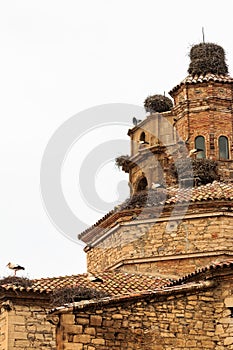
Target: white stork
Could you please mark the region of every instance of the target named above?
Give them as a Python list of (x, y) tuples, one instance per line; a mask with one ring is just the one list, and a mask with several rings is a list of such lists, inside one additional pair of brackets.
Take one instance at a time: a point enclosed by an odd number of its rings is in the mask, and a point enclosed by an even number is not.
[(196, 149), (191, 149), (189, 152), (189, 153), (188, 157), (192, 157), (197, 155), (199, 153), (203, 151), (203, 149), (195, 148)]
[(9, 269), (14, 270), (14, 276), (16, 276), (17, 271), (21, 270), (25, 270), (25, 268), (17, 264), (15, 264), (10, 262), (6, 265)]

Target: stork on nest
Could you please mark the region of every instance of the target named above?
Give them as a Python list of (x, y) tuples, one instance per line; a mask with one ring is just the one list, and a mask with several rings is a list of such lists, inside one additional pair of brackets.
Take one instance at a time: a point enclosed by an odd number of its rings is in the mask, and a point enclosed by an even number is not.
[(17, 264), (16, 264), (9, 262), (6, 266), (10, 269), (14, 271), (14, 276), (16, 276), (17, 271), (21, 270), (25, 270), (25, 268)]

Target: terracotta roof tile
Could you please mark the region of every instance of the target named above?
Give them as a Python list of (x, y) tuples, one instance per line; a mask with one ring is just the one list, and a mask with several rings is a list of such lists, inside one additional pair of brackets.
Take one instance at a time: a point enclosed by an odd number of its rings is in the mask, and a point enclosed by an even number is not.
[(190, 188), (180, 188), (180, 189), (172, 187), (167, 189), (170, 194), (170, 198), (167, 199), (165, 203), (167, 204), (191, 201), (193, 202), (213, 200), (233, 200), (233, 186), (231, 183), (227, 184), (222, 182), (214, 181), (214, 182), (196, 187)]
[(217, 75), (210, 73), (209, 73), (205, 75), (194, 75), (196, 76), (189, 75), (179, 84), (172, 89), (169, 93), (170, 94), (174, 93), (176, 91), (183, 85), (194, 84), (212, 81), (216, 82), (225, 83), (233, 83), (233, 78), (228, 75)]
[(167, 279), (164, 279), (153, 276), (145, 275), (134, 274), (119, 272), (102, 272), (94, 276), (99, 278), (102, 282), (91, 281), (88, 274), (80, 274), (76, 275), (59, 277), (51, 278), (45, 278), (32, 280), (33, 283), (32, 286), (26, 288), (17, 286), (10, 284), (1, 286), (2, 289), (8, 291), (10, 290), (15, 291), (38, 292), (41, 293), (50, 293), (54, 290), (66, 287), (70, 287), (79, 286), (96, 289), (96, 290), (105, 292), (111, 296), (122, 294), (126, 294), (134, 292), (139, 292), (145, 290), (149, 290), (153, 289), (160, 288), (171, 282)]
[(208, 201), (222, 200), (231, 201), (233, 198), (233, 184), (229, 183), (214, 181), (214, 182), (196, 187), (179, 188), (176, 186), (165, 189), (150, 190), (146, 193), (139, 194), (128, 199), (113, 211), (111, 211), (89, 228), (81, 233), (78, 237), (85, 242), (89, 242), (94, 236), (98, 236), (111, 227), (117, 224), (119, 220), (124, 221), (129, 221), (137, 219), (134, 215), (137, 210), (144, 208), (159, 207), (159, 205), (164, 206), (172, 205), (178, 203), (190, 203)]

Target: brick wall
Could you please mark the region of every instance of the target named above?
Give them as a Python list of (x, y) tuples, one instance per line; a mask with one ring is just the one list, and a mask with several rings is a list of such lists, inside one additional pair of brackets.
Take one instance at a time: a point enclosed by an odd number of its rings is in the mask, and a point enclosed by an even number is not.
[[(179, 134), (184, 141), (188, 138), (190, 150), (195, 147), (195, 137), (199, 135), (204, 136), (206, 143), (206, 158), (219, 159), (218, 140), (219, 136), (223, 135), (229, 138), (229, 143), (230, 159), (232, 159), (232, 151), (231, 147), (232, 143), (232, 88), (231, 84), (210, 83), (202, 83), (191, 85), (183, 85), (174, 95), (175, 105), (173, 112), (177, 119), (175, 126)], [(212, 134), (213, 147), (210, 147), (210, 134)]]
[[(198, 213), (201, 208), (194, 213), (192, 218), (186, 218), (179, 222), (176, 229), (176, 221), (169, 223), (174, 225), (174, 230), (167, 231), (168, 221), (162, 221), (162, 217), (157, 223), (151, 223), (132, 221), (119, 227), (101, 242), (87, 252), (88, 271), (100, 271), (110, 268), (114, 268), (121, 264), (121, 269), (146, 273), (146, 272), (165, 275), (169, 277), (179, 275), (181, 276), (196, 269), (204, 266), (210, 262), (215, 260), (221, 252), (227, 251), (233, 253), (233, 242), (232, 238), (233, 224), (233, 216), (215, 216), (213, 213), (206, 217), (198, 217)], [(168, 257), (173, 258), (168, 261)], [(131, 263), (135, 264), (134, 268)]]
[(47, 322), (46, 317), (47, 308), (42, 306), (34, 305), (24, 300), (25, 304), (17, 305), (10, 302), (10, 310), (2, 309), (0, 316), (0, 330), (1, 334), (0, 347), (1, 350), (15, 350), (22, 349), (27, 350), (35, 348), (40, 349), (55, 349), (55, 327)]
[(212, 349), (218, 350), (233, 349), (233, 320), (230, 309), (233, 299), (231, 295), (233, 286), (233, 280), (221, 281), (216, 288), (196, 292), (182, 293), (177, 291), (165, 296), (157, 296), (149, 299), (141, 298), (105, 305), (82, 306), (71, 309), (60, 315), (60, 322), (57, 328), (58, 350), (93, 350), (98, 349), (105, 350), (109, 349), (134, 350), (138, 349), (149, 350), (176, 350), (185, 349), (189, 350)]

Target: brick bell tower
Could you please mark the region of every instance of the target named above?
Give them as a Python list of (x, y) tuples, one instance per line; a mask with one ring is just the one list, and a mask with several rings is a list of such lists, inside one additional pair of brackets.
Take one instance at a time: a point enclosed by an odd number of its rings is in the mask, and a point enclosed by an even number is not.
[[(131, 185), (131, 197), (78, 236), (87, 244), (86, 250), (89, 271), (117, 270), (148, 274), (172, 278), (186, 274), (216, 261), (225, 259), (233, 256), (233, 151), (232, 147), (233, 129), (233, 79), (228, 74), (224, 51), (220, 46), (210, 43), (203, 43), (193, 46), (190, 52), (190, 63), (187, 77), (170, 91), (173, 100), (163, 95), (149, 96), (143, 103), (148, 114), (144, 120), (139, 121), (127, 132), (131, 139), (131, 155), (117, 158), (117, 163), (125, 172), (129, 173), (129, 181)], [(187, 159), (190, 160), (189, 166), (193, 171), (193, 178), (189, 181), (189, 170), (185, 169)], [(177, 177), (179, 165), (181, 171)], [(184, 205), (186, 210), (182, 212)]]
[(188, 152), (195, 149), (200, 151), (193, 155), (197, 159), (205, 159), (216, 163), (217, 167), (216, 178), (229, 181), (233, 180), (233, 148), (232, 144), (233, 130), (233, 79), (228, 74), (228, 70), (225, 60), (225, 52), (221, 46), (210, 43), (203, 43), (193, 46), (190, 52), (190, 63), (188, 71), (189, 75), (169, 92), (174, 101), (174, 107), (170, 98), (160, 95), (149, 96), (145, 101), (145, 108), (149, 115), (140, 123), (128, 132), (132, 142), (131, 156), (123, 166), (123, 170), (129, 172), (129, 180), (133, 194), (143, 189), (151, 189), (154, 183), (162, 184), (168, 186), (174, 184), (175, 180), (168, 171), (173, 155), (178, 152), (182, 158), (178, 143), (183, 144), (182, 150)]
[(197, 154), (197, 159), (204, 158), (217, 161), (219, 174), (222, 179), (233, 178), (233, 151), (232, 147), (233, 125), (233, 80), (228, 74), (228, 69), (225, 60), (225, 54), (223, 49), (219, 45), (208, 43), (202, 43), (191, 48), (190, 55), (191, 62), (188, 69), (189, 75), (178, 85), (171, 90), (170, 93), (174, 100), (173, 114), (175, 115), (175, 126), (179, 134), (185, 142), (189, 150), (197, 148), (204, 150)]
[(171, 175), (168, 170), (171, 164), (171, 158), (176, 161), (177, 157), (186, 158), (188, 154), (181, 154), (196, 149), (200, 151), (193, 155), (196, 159), (209, 161), (209, 165), (216, 163), (216, 178), (229, 181), (233, 180), (233, 148), (232, 144), (233, 130), (233, 79), (228, 74), (228, 70), (225, 60), (225, 53), (222, 47), (211, 43), (202, 43), (193, 46), (190, 52), (190, 63), (188, 71), (189, 75), (169, 92), (174, 101), (174, 107), (170, 98), (160, 95), (149, 96), (145, 101), (145, 108), (149, 115), (148, 117), (128, 132), (132, 142), (131, 157), (122, 168), (129, 173), (129, 179), (133, 194), (143, 189), (151, 189), (154, 183), (162, 184), (166, 186), (173, 185), (176, 181)]

